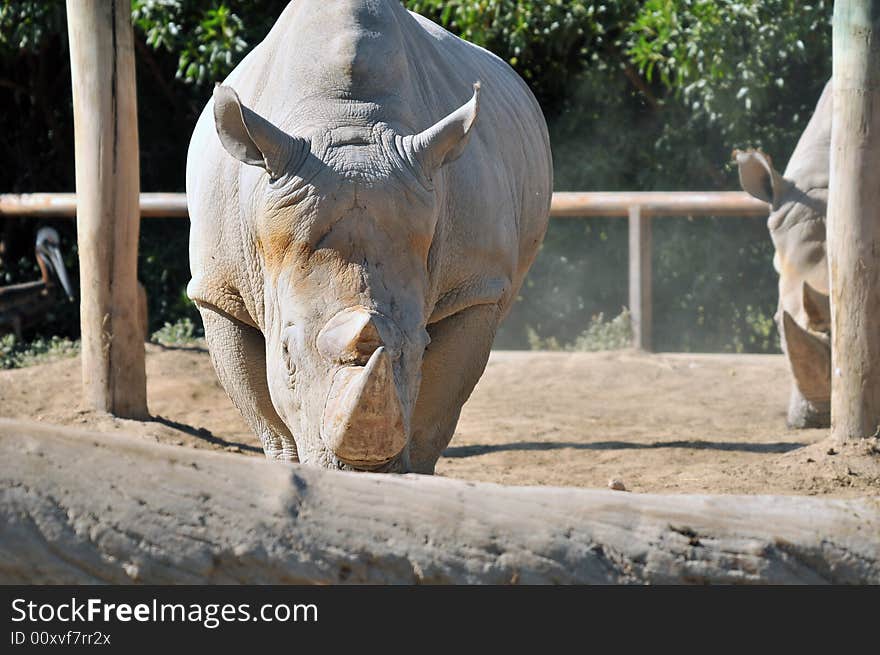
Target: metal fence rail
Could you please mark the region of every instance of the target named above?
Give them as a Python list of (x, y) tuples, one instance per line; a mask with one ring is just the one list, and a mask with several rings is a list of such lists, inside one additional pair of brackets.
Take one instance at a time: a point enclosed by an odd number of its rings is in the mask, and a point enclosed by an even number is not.
[[(555, 218), (610, 217), (629, 217), (629, 307), (631, 314), (635, 347), (651, 351), (652, 337), (652, 218), (666, 216), (699, 216), (764, 217), (768, 215), (768, 205), (743, 192), (557, 192), (552, 195), (551, 216)], [(31, 194), (0, 194), (0, 218), (7, 216), (42, 217), (76, 217), (76, 195), (72, 193), (35, 193)], [(141, 193), (140, 200), (142, 217), (188, 218), (185, 193)]]

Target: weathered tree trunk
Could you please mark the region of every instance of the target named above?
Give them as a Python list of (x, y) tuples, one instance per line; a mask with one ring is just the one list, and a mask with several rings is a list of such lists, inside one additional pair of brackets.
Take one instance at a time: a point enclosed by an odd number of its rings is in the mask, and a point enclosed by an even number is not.
[(834, 9), (833, 46), (833, 111), (827, 247), (830, 267), (832, 320), (832, 433), (839, 442), (848, 442), (875, 435), (880, 427), (880, 187), (877, 183), (877, 173), (880, 169), (880, 0), (836, 0)]
[(269, 463), (260, 458), (159, 445), (123, 435), (92, 435), (67, 428), (0, 419), (0, 583), (804, 583), (880, 583), (880, 499), (838, 500), (776, 496), (649, 495), (568, 488), (510, 487), (413, 475), (356, 474)]
[(66, 0), (71, 59), (75, 139), (77, 218), (81, 295), (82, 368), (86, 400), (93, 408), (120, 416), (136, 418), (147, 416), (143, 326), (140, 315), (137, 282), (137, 254), (139, 230), (139, 164), (134, 52), (129, 0)]

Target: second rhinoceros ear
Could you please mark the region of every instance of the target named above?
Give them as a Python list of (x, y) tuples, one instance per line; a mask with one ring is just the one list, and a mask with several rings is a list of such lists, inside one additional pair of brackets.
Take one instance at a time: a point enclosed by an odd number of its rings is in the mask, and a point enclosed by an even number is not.
[(410, 141), (413, 154), (419, 162), (425, 174), (429, 176), (438, 168), (457, 159), (462, 153), (467, 143), (479, 110), (480, 83), (476, 82), (473, 88), (473, 96), (469, 101), (421, 133), (406, 138)]
[(236, 159), (246, 164), (260, 167), (266, 170), (272, 179), (280, 177), (299, 157), (307, 146), (304, 140), (289, 135), (258, 114), (242, 104), (236, 92), (229, 86), (217, 85), (213, 93), (215, 126), (219, 138), (225, 150)]
[(773, 168), (771, 157), (759, 150), (748, 149), (744, 151), (734, 150), (733, 155), (738, 166), (739, 177), (741, 188), (757, 199), (773, 204), (775, 199), (779, 198), (782, 188), (783, 177)]

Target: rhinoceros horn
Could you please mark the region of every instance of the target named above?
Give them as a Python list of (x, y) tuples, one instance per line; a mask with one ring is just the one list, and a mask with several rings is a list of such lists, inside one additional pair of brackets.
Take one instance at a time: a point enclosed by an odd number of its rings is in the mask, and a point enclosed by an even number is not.
[(402, 451), (407, 439), (403, 411), (394, 381), (392, 361), (384, 346), (380, 346), (373, 352), (365, 366), (349, 366), (341, 368), (335, 375), (323, 414), (321, 430), (321, 436), (328, 448), (344, 463), (362, 467), (378, 466), (390, 460)]
[(829, 343), (821, 338), (800, 327), (788, 312), (783, 311), (782, 319), (783, 335), (792, 373), (798, 388), (806, 399), (812, 402), (827, 402), (830, 397), (831, 373), (831, 353)]
[(829, 296), (818, 291), (804, 281), (803, 284), (803, 306), (808, 319), (808, 327), (813, 330), (821, 332), (829, 330), (831, 321), (830, 308), (830, 300)]

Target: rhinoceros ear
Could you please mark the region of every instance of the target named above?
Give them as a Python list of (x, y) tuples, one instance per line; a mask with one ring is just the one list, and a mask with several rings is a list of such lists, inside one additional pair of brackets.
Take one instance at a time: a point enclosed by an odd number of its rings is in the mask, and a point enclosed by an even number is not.
[(461, 155), (467, 143), (479, 110), (480, 82), (474, 84), (473, 96), (469, 101), (429, 128), (418, 134), (409, 137), (413, 154), (419, 162), (424, 172), (429, 176), (440, 167), (453, 161)]
[(733, 156), (737, 162), (741, 187), (752, 196), (768, 203), (774, 204), (774, 200), (780, 196), (783, 178), (773, 167), (771, 158), (759, 150), (750, 149), (745, 151), (733, 150)]
[(226, 151), (235, 158), (246, 164), (264, 168), (272, 179), (280, 177), (303, 150), (305, 142), (289, 135), (241, 103), (237, 93), (229, 86), (217, 85), (213, 93), (215, 125), (219, 139)]

